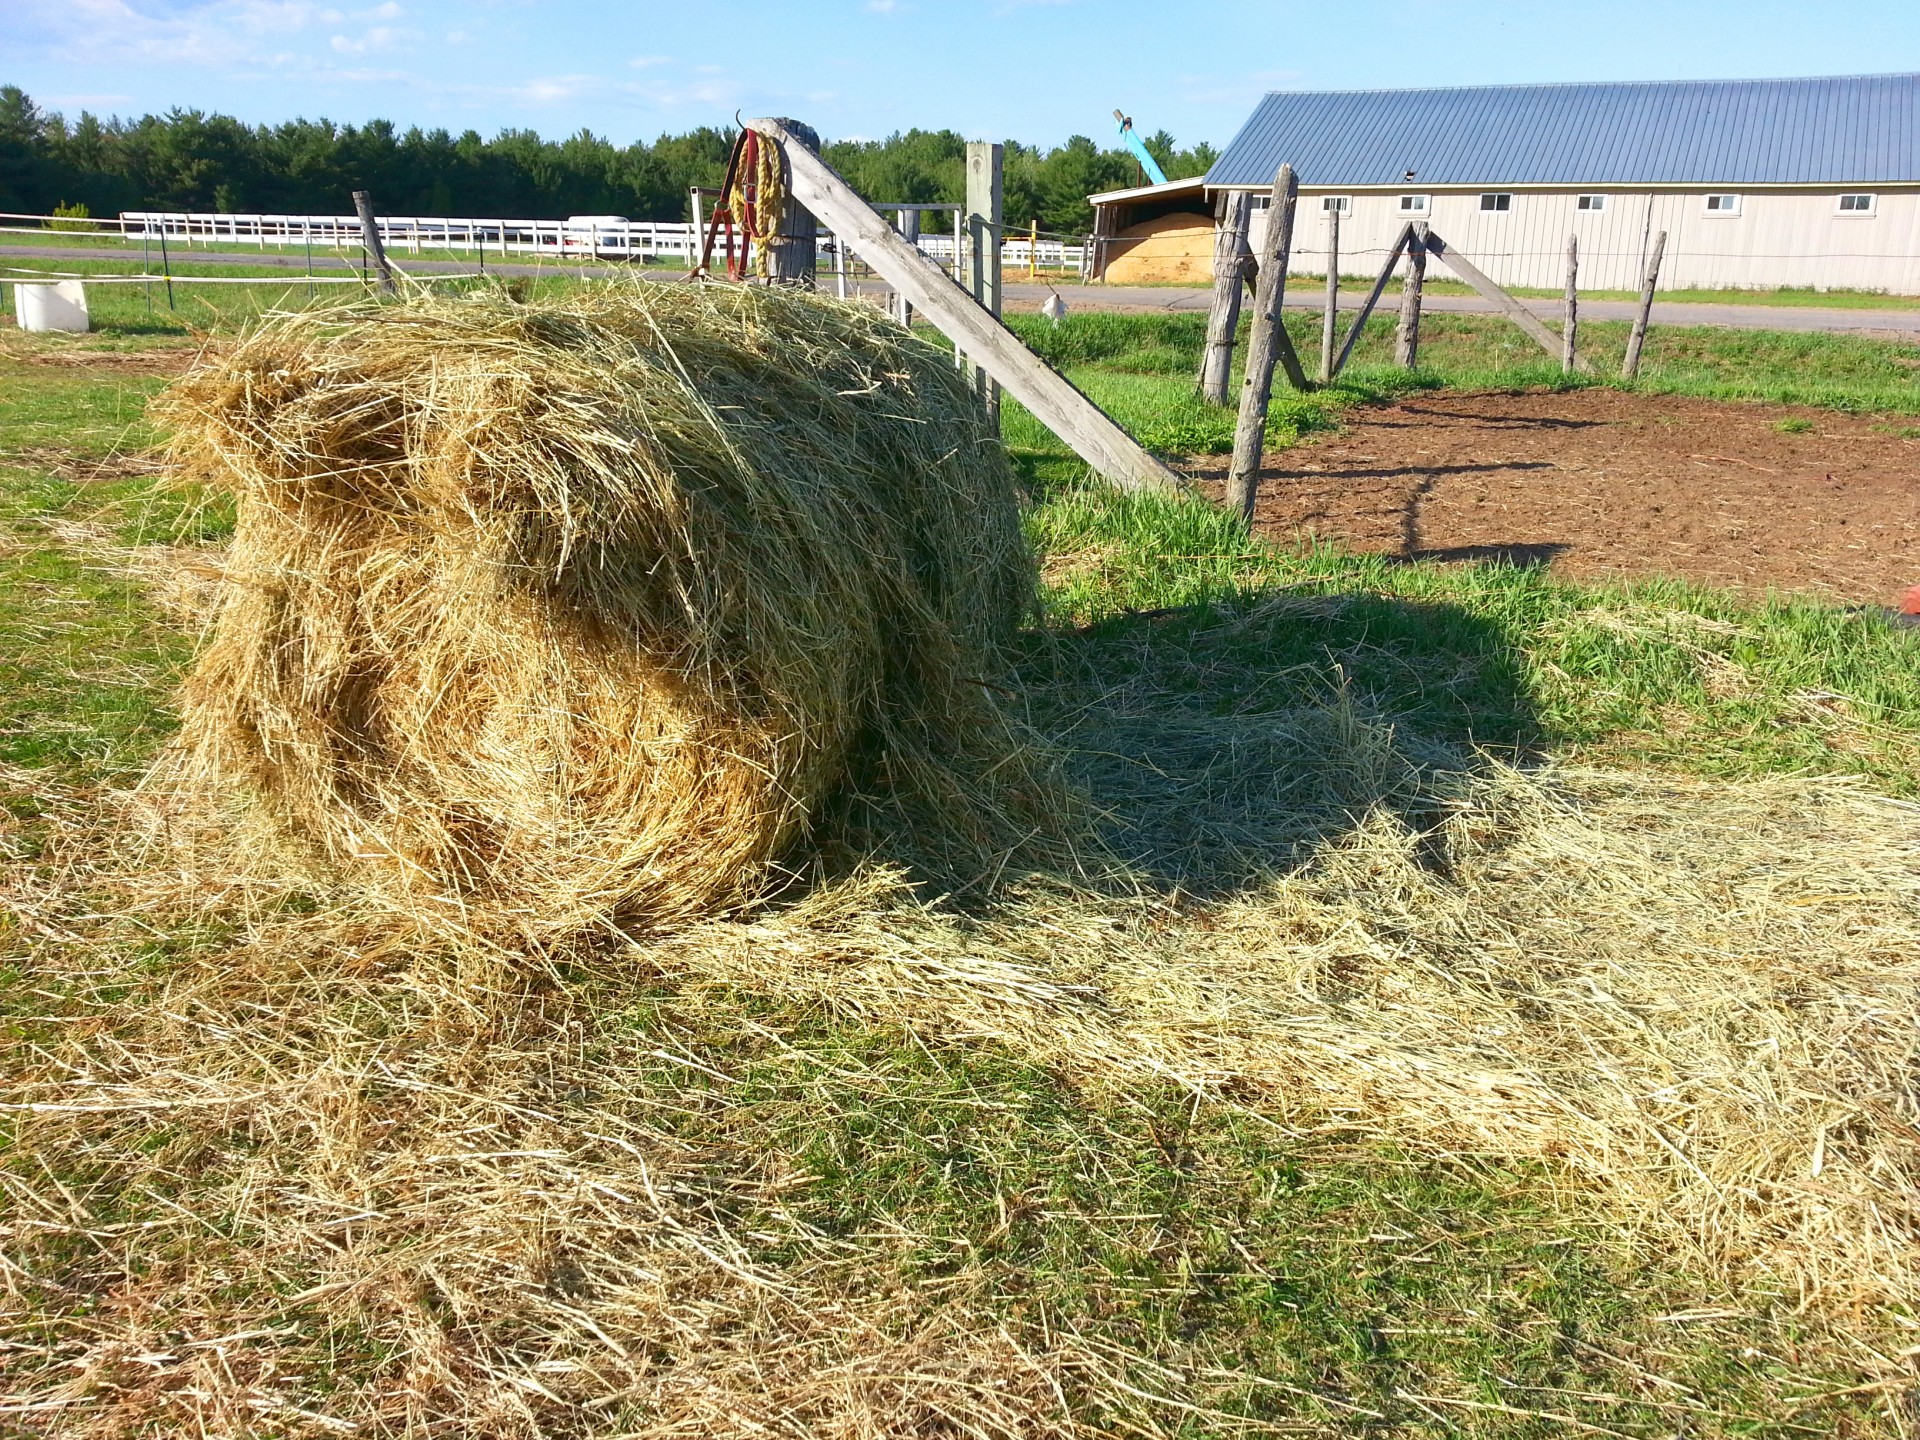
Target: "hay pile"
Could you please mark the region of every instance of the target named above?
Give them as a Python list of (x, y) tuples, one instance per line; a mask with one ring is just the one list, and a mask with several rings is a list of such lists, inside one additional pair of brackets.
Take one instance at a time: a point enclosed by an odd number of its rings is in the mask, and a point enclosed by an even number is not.
[(1030, 601), (1032, 578), (1006, 457), (946, 356), (863, 308), (764, 288), (636, 285), (528, 307), (499, 294), (279, 317), (171, 390), (158, 405), (182, 472), (234, 494), (239, 518), (218, 616), (183, 693), (183, 735), (165, 784), (187, 792), (241, 791), (280, 838), (307, 848), (373, 900), (496, 930), (552, 937), (608, 917), (668, 921), (750, 893), (851, 780), (944, 814), (967, 842), (1003, 841), (1021, 744), (982, 683)]
[(1626, 772), (1512, 768), (1399, 733), (1336, 693), (1327, 702), (1215, 715), (1204, 702), (1155, 690), (1171, 667), (1145, 649), (1134, 675), (1102, 684), (1097, 705), (1067, 686), (1055, 734), (1114, 822), (1114, 845), (1177, 858), (1180, 889), (1144, 871), (1135, 896), (1037, 887), (978, 916), (942, 911), (875, 870), (774, 915), (701, 925), (640, 947), (646, 962), (724, 1006), (751, 990), (948, 1040), (989, 1041), (1104, 1084), (1180, 1083), (1241, 1098), (1300, 1133), (1386, 1136), (1421, 1153), (1549, 1164), (1576, 1179), (1611, 1220), (1746, 1300), (1760, 1294), (1867, 1330), (1920, 1301), (1920, 812), (1843, 780), (1794, 778), (1738, 783)]

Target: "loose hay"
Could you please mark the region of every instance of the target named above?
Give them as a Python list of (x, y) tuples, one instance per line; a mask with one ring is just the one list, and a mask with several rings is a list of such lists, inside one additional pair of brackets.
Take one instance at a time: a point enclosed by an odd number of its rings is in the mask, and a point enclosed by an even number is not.
[(1023, 745), (992, 701), (1001, 645), (1030, 605), (1032, 578), (1007, 460), (949, 359), (861, 307), (759, 288), (640, 285), (529, 307), (496, 295), (280, 317), (173, 388), (158, 405), (185, 474), (232, 490), (240, 511), (215, 630), (184, 688), (180, 755), (162, 788), (247, 791), (283, 839), (305, 846), (376, 901), (549, 938), (609, 917), (662, 922), (750, 894), (851, 781), (941, 816), (960, 841), (992, 845), (1017, 832)]
[(877, 872), (777, 916), (703, 927), (643, 948), (646, 961), (726, 1002), (738, 991), (777, 995), (954, 1040), (992, 1041), (1103, 1083), (1172, 1078), (1203, 1092), (1227, 1089), (1293, 1126), (1396, 1138), (1426, 1152), (1562, 1165), (1628, 1228), (1731, 1287), (1876, 1327), (1884, 1308), (1920, 1302), (1920, 811), (1830, 780), (1729, 784), (1620, 773), (1483, 766), (1450, 776), (1414, 765), (1389, 732), (1340, 705), (1261, 717), (1146, 723), (1115, 708), (1080, 727), (1081, 761), (1110, 771), (1117, 755), (1136, 768), (1133, 795), (1109, 772), (1104, 796), (1134, 824), (1164, 824), (1170, 788), (1204, 849), (1269, 857), (1208, 905), (1053, 890), (968, 918), (925, 905)]

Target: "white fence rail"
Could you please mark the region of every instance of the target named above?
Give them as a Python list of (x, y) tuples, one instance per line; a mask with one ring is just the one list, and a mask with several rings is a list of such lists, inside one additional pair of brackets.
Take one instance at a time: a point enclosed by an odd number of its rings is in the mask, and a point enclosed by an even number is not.
[[(700, 250), (700, 236), (695, 226), (686, 222), (389, 216), (376, 219), (383, 245), (394, 254), (424, 254), (435, 251), (506, 256), (516, 254), (580, 258), (629, 259), (675, 258), (692, 261)], [(251, 246), (261, 249), (356, 248), (362, 243), (358, 216), (126, 211), (120, 214), (117, 227), (128, 242), (154, 241), (165, 235), (169, 242)], [(1008, 236), (1001, 245), (1003, 267), (1080, 271), (1086, 247), (1064, 240)], [(950, 268), (956, 241), (951, 234), (927, 233), (918, 238), (922, 252)], [(834, 237), (823, 232), (822, 243), (829, 255)]]
[[(389, 216), (376, 219), (383, 245), (392, 252), (419, 254), (437, 250), (473, 253), (557, 255), (610, 258), (690, 257), (698, 252), (694, 227), (685, 223), (584, 220)], [(165, 237), (187, 243), (251, 245), (260, 248), (359, 247), (362, 235), (358, 216), (127, 211), (119, 216), (121, 231), (130, 242)]]

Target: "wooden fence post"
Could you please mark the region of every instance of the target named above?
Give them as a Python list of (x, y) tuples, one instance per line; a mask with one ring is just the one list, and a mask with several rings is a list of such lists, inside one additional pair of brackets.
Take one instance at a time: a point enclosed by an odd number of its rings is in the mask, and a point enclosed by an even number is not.
[[(916, 209), (907, 209), (897, 212), (898, 228), (902, 238), (917, 249), (921, 230), (921, 212)], [(895, 292), (891, 309), (902, 325), (910, 329), (913, 318), (913, 305), (905, 295)]]
[[(1290, 352), (1281, 317), (1299, 187), (1292, 165), (1283, 163), (1276, 174), (1271, 194), (1266, 231), (1261, 248), (1255, 304), (1237, 420), (1234, 451), (1227, 484), (1227, 505), (1250, 521), (1255, 505), (1275, 361)], [(1296, 375), (1299, 361), (1295, 355), (1290, 376), (1296, 386), (1304, 390), (1304, 375)]]
[(1578, 298), (1577, 283), (1579, 263), (1577, 235), (1570, 235), (1567, 246), (1567, 265), (1564, 298), (1564, 313), (1562, 337), (1562, 374), (1571, 374), (1575, 371), (1578, 354)]
[[(818, 222), (811, 212), (795, 199), (789, 184), (779, 231), (771, 240), (767, 271), (769, 283), (786, 283), (813, 290), (816, 283)], [(817, 131), (799, 122), (785, 118), (781, 123), (790, 135), (809, 150), (817, 154), (820, 142)]]
[(1415, 223), (1408, 238), (1407, 248), (1408, 268), (1403, 287), (1396, 340), (1396, 364), (1408, 370), (1417, 369), (1421, 314), (1423, 304), (1427, 226), (1423, 223)]
[(384, 251), (369, 192), (362, 190), (352, 192), (362, 231), (363, 244), (369, 258), (380, 277), (380, 286), (388, 294), (397, 294), (397, 287)]
[(1321, 356), (1318, 380), (1324, 386), (1332, 382), (1337, 329), (1337, 316), (1339, 281), (1340, 210), (1336, 207), (1327, 211), (1328, 232), (1327, 267), (1321, 341)]
[[(997, 320), (1002, 307), (1002, 271), (1000, 241), (1003, 218), (1003, 145), (984, 142), (968, 142), (966, 150), (966, 187), (967, 229), (972, 253), (968, 288), (976, 300)], [(997, 428), (999, 410), (999, 386), (985, 370), (975, 367), (975, 384)]]
[(1622, 378), (1637, 379), (1645, 339), (1650, 321), (1650, 314), (1668, 233), (1663, 230), (1658, 235), (1644, 274), (1639, 306), (1630, 332), (1622, 370)]
[(1213, 266), (1214, 286), (1205, 351), (1202, 358), (1200, 388), (1204, 401), (1224, 407), (1229, 401), (1230, 374), (1240, 312), (1242, 282), (1252, 260), (1247, 237), (1252, 197), (1247, 191), (1223, 191), (1217, 203)]

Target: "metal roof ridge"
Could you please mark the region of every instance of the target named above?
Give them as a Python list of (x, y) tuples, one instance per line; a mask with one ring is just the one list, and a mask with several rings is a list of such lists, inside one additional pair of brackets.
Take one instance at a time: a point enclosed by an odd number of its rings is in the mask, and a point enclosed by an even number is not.
[(1786, 76), (1737, 77), (1710, 77), (1655, 80), (1595, 80), (1502, 82), (1449, 86), (1355, 87), (1331, 89), (1279, 89), (1262, 92), (1265, 97), (1286, 96), (1461, 94), (1491, 91), (1545, 90), (1602, 87), (1613, 88), (1718, 85), (1750, 85), (1905, 79), (1920, 81), (1920, 70)]

